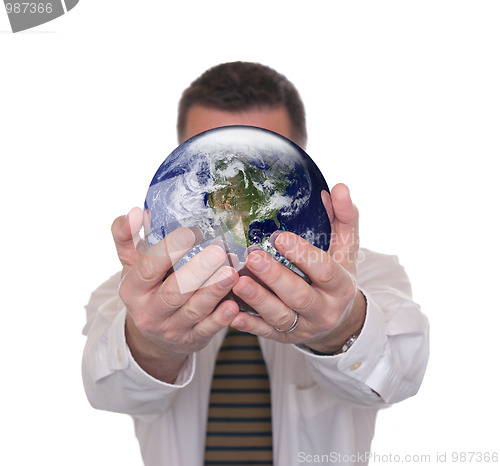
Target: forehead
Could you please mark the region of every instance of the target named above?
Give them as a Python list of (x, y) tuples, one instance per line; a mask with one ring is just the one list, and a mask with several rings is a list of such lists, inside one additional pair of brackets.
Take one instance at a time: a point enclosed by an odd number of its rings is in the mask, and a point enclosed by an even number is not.
[(263, 108), (259, 108), (241, 112), (231, 112), (195, 105), (188, 110), (184, 133), (181, 142), (195, 135), (207, 130), (218, 127), (232, 125), (246, 125), (259, 127), (273, 131), (284, 136), (293, 141), (292, 126), (287, 112), (284, 107)]

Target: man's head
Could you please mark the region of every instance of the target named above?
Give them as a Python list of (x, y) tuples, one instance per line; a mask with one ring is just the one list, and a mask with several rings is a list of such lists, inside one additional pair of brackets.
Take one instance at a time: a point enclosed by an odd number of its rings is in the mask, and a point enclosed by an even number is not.
[(235, 62), (219, 65), (207, 70), (184, 91), (179, 106), (177, 127), (179, 143), (198, 133), (216, 127), (237, 124), (259, 126), (279, 133), (305, 148), (307, 140), (304, 106), (296, 89), (288, 79), (271, 68), (257, 63)]

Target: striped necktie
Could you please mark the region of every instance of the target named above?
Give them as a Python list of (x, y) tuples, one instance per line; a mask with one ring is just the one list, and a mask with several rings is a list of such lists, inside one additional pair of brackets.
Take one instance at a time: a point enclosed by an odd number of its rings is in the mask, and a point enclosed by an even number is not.
[(219, 352), (214, 371), (210, 396), (205, 453), (205, 465), (272, 465), (272, 435), (269, 379), (257, 337), (248, 333), (243, 333), (229, 328)]

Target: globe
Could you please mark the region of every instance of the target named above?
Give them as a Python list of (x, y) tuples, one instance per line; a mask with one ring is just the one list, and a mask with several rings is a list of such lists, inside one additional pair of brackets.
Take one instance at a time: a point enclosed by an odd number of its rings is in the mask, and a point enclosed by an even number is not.
[(244, 265), (246, 249), (251, 246), (263, 248), (286, 266), (306, 278), (297, 267), (278, 253), (270, 240), (272, 233), (278, 230), (294, 232), (304, 238), (316, 247), (326, 251), (330, 243), (331, 227), (329, 218), (321, 198), (321, 192), (328, 189), (325, 179), (312, 159), (298, 146), (286, 138), (265, 129), (248, 126), (227, 126), (206, 131), (184, 142), (167, 157), (155, 173), (148, 190), (145, 201), (145, 209), (149, 212), (150, 224), (148, 234), (148, 242), (150, 246), (159, 242), (168, 234), (180, 226), (201, 228), (203, 240), (184, 256), (176, 266), (180, 267), (213, 241), (222, 239), (229, 255), (237, 256), (240, 267)]

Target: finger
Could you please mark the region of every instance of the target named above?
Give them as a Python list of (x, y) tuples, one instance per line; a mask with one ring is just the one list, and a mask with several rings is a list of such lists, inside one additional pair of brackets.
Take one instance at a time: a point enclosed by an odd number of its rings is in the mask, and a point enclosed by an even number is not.
[[(256, 282), (251, 278), (246, 276), (241, 278), (233, 288), (234, 294), (240, 298), (260, 315), (252, 325), (258, 325), (259, 336), (269, 337), (274, 328), (290, 328), (289, 322), (294, 320), (295, 316), (295, 312), (281, 300), (278, 296)], [(237, 320), (236, 325), (241, 322), (240, 326), (234, 327), (243, 330), (242, 326), (247, 321), (246, 317)], [(259, 320), (263, 320), (268, 326), (260, 325)], [(252, 327), (252, 334), (256, 327)]]
[(160, 286), (171, 267), (176, 262), (187, 252), (193, 248), (197, 239), (195, 234), (191, 229), (182, 227), (177, 229), (168, 235), (160, 242), (147, 249), (146, 253), (139, 256), (138, 260), (132, 265), (128, 269), (120, 285), (121, 296), (140, 297), (150, 292)]
[(149, 305), (163, 314), (162, 318), (166, 318), (183, 306), (200, 287), (205, 286), (205, 282), (221, 267), (226, 259), (226, 253), (219, 247), (212, 244), (197, 254), (175, 272), (168, 276), (153, 294)]
[(135, 207), (125, 216), (118, 217), (113, 223), (111, 229), (119, 259), (124, 267), (129, 266), (138, 259), (139, 255), (136, 249), (136, 245), (140, 240), (139, 234), (142, 224), (143, 215), (141, 208)]
[(322, 190), (321, 194), (321, 198), (326, 211), (330, 222), (333, 228), (334, 213), (331, 199), (330, 194), (326, 190)]
[[(248, 256), (246, 265), (251, 272), (277, 295), (284, 304), (290, 308), (300, 313), (308, 314), (317, 307), (318, 295), (314, 288), (298, 275), (277, 261), (264, 251), (254, 251)], [(268, 297), (268, 303), (259, 305), (261, 310), (268, 312), (265, 308), (272, 305)], [(286, 318), (285, 314), (280, 314), (279, 319), (280, 321)], [(295, 238), (302, 239), (297, 236), (286, 231), (286, 235), (293, 235)], [(271, 319), (273, 323), (279, 323), (275, 319)]]
[(338, 184), (332, 188), (331, 198), (334, 214), (332, 240), (329, 252), (332, 257), (352, 273), (354, 273), (356, 268), (356, 259), (359, 247), (359, 214), (357, 209), (352, 202), (349, 191), (346, 185), (342, 184)]
[[(333, 262), (328, 253), (314, 246), (305, 239), (290, 232), (280, 232), (274, 239), (274, 245), (278, 252), (284, 256), (297, 268), (304, 274), (306, 274), (309, 283), (314, 283), (322, 287), (325, 282), (330, 281), (333, 277), (325, 278), (325, 267), (330, 267), (333, 265), (328, 262)], [(335, 271), (331, 270), (329, 276)]]
[(191, 330), (192, 340), (207, 339), (211, 339), (222, 329), (229, 326), (239, 312), (239, 308), (236, 302), (229, 300), (225, 300), (218, 305), (215, 310), (202, 320)]
[(215, 245), (210, 245), (197, 254), (175, 272), (172, 278), (176, 280), (177, 286), (181, 294), (188, 294), (194, 292), (203, 285), (210, 278), (212, 274), (224, 264), (227, 259), (226, 253), (219, 247)]
[(143, 215), (144, 234), (146, 238), (149, 236), (151, 225), (151, 213), (149, 209), (145, 209)]
[(282, 342), (286, 342), (287, 338), (287, 334), (278, 332), (275, 328), (261, 317), (251, 315), (247, 313), (241, 312), (233, 319), (230, 326), (238, 330), (250, 333), (268, 339), (273, 339)]
[(227, 254), (226, 259), (224, 263), (224, 265), (229, 265), (237, 270), (242, 267), (241, 266), (239, 259), (237, 255), (229, 252), (229, 247), (227, 243), (225, 241), (221, 240), (215, 240), (211, 242), (212, 245), (216, 245), (223, 249), (226, 253)]
[[(172, 328), (176, 328), (181, 334), (190, 331), (194, 326), (198, 324), (210, 315), (217, 306), (218, 303), (228, 294), (232, 287), (238, 280), (238, 273), (231, 267), (223, 266), (212, 275), (202, 288), (198, 289), (182, 307), (175, 313), (171, 316), (171, 324)], [(217, 325), (227, 326), (238, 311), (236, 304), (236, 312), (232, 305), (228, 309), (229, 314), (221, 319), (216, 320)], [(203, 327), (197, 329), (201, 331)]]

